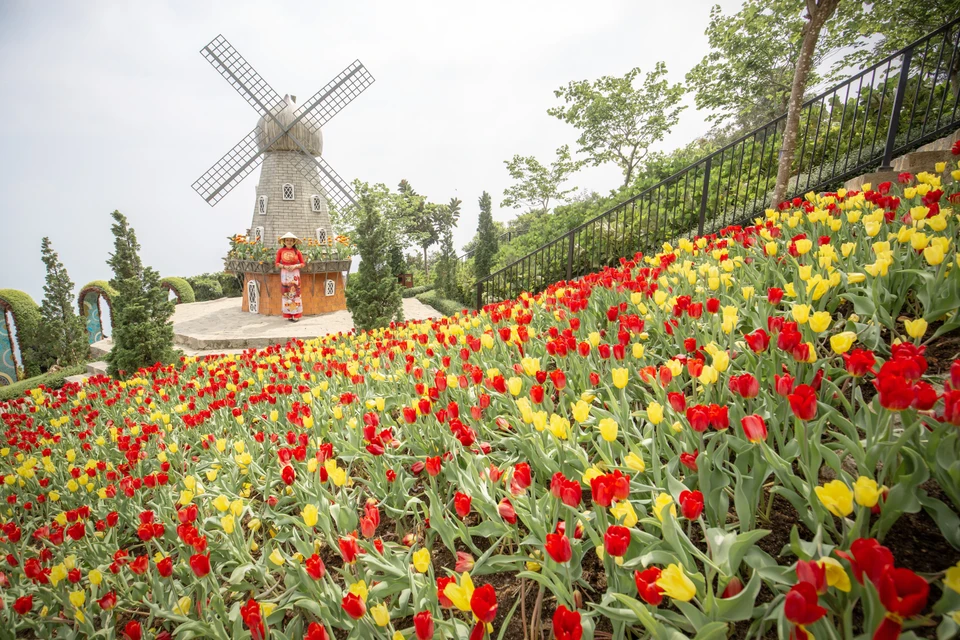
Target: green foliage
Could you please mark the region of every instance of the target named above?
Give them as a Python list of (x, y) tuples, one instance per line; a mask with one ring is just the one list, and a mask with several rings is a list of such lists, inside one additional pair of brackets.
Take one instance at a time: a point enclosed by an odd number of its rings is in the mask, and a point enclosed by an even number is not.
[(28, 391), (42, 385), (49, 389), (59, 389), (66, 383), (65, 378), (86, 373), (86, 364), (77, 364), (54, 371), (31, 377), (6, 386), (0, 386), (0, 403), (21, 397)]
[(14, 320), (17, 345), (18, 345), (25, 376), (32, 377), (40, 374), (43, 357), (43, 352), (39, 331), (41, 323), (41, 316), (40, 309), (30, 295), (24, 292), (12, 289), (0, 289), (0, 311), (9, 308)]
[(391, 271), (396, 277), (406, 273), (406, 260), (399, 242), (394, 242), (390, 248), (390, 265)]
[(404, 237), (423, 249), (423, 269), (428, 270), (427, 250), (440, 240), (445, 229), (451, 229), (456, 226), (460, 214), (459, 205), (455, 208), (428, 202), (425, 197), (417, 193), (405, 178), (398, 184), (398, 193), (392, 200), (393, 206), (390, 210), (395, 221), (390, 222), (391, 215), (387, 215), (389, 226), (397, 237)]
[(641, 72), (639, 67), (633, 68), (622, 77), (605, 76), (591, 83), (585, 80), (574, 81), (554, 92), (557, 98), (563, 98), (566, 105), (549, 109), (547, 113), (572, 125), (582, 133), (576, 142), (581, 146), (578, 151), (586, 154), (594, 167), (614, 161), (624, 174), (624, 186), (631, 184), (635, 172), (646, 156), (650, 146), (663, 139), (666, 133), (675, 125), (684, 106), (679, 104), (686, 90), (680, 83), (670, 86), (666, 79), (666, 65), (661, 61), (645, 76), (642, 88), (638, 89), (632, 85)]
[(169, 276), (161, 279), (161, 283), (164, 287), (173, 291), (178, 297), (178, 303), (186, 304), (195, 302), (196, 300), (193, 289), (187, 279), (178, 277)]
[(433, 290), (417, 295), (416, 299), (425, 304), (434, 308), (443, 316), (450, 316), (463, 310), (466, 306), (462, 303), (454, 300), (444, 298), (439, 296), (437, 290)]
[(242, 283), (240, 279), (236, 274), (227, 273), (222, 271), (214, 274), (220, 284), (224, 296), (230, 298), (242, 296)]
[(418, 296), (418, 295), (434, 289), (434, 285), (422, 285), (424, 286), (419, 286), (407, 288), (402, 288), (401, 292), (402, 298), (410, 298)]
[(113, 347), (106, 357), (110, 376), (121, 377), (133, 374), (141, 368), (160, 363), (166, 364), (172, 362), (176, 356), (173, 346), (173, 328), (169, 321), (174, 311), (174, 305), (168, 301), (167, 291), (162, 288), (160, 278), (156, 271), (149, 267), (144, 267), (138, 253), (140, 248), (133, 229), (118, 210), (111, 214), (115, 222), (112, 226), (114, 237), (114, 252), (106, 263), (113, 269), (114, 275), (109, 284), (118, 292), (112, 304), (113, 330)]
[(485, 190), (478, 201), (480, 210), (476, 240), (476, 246), (473, 257), (475, 274), (478, 279), (483, 278), (489, 275), (493, 259), (498, 250), (498, 232), (492, 217), (492, 199)]
[(548, 168), (543, 165), (533, 156), (525, 156), (515, 155), (510, 161), (504, 161), (511, 176), (516, 183), (505, 189), (502, 205), (514, 208), (526, 208), (530, 211), (548, 211), (552, 201), (563, 201), (577, 189), (562, 189), (570, 176), (581, 168), (584, 163), (572, 159), (567, 144), (556, 150), (557, 157)]
[(195, 297), (195, 301), (200, 302), (204, 301), (215, 300), (224, 297), (223, 290), (219, 280), (215, 277), (209, 274), (205, 274), (198, 276), (194, 276), (187, 279), (194, 292)]
[(369, 330), (388, 325), (392, 321), (403, 320), (401, 288), (391, 269), (389, 258), (389, 247), (396, 242), (383, 218), (375, 191), (365, 183), (354, 183), (360, 199), (360, 209), (355, 238), (361, 261), (357, 272), (349, 277), (346, 293), (346, 301), (357, 330)]
[(43, 237), (41, 244), (41, 256), (46, 268), (46, 278), (44, 288), (44, 298), (40, 307), (41, 320), (38, 345), (42, 353), (40, 365), (44, 371), (55, 363), (61, 366), (69, 366), (85, 361), (89, 351), (88, 338), (84, 319), (77, 314), (73, 301), (73, 293), (74, 284), (70, 279), (66, 269), (53, 249), (48, 237)]
[[(441, 254), (436, 266), (437, 277), (435, 283), (437, 289), (443, 297), (455, 299), (461, 297), (459, 289), (457, 276), (458, 262), (453, 242), (452, 231), (452, 226), (445, 226), (441, 233)], [(461, 201), (453, 197), (447, 207), (450, 219), (456, 220), (459, 216)]]

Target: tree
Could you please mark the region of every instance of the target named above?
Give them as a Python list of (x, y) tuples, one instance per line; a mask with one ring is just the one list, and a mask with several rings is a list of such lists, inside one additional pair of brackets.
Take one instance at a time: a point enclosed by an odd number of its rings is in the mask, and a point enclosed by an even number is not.
[(112, 226), (114, 237), (114, 252), (106, 263), (113, 269), (114, 275), (109, 284), (118, 292), (112, 304), (113, 330), (113, 347), (106, 357), (109, 375), (121, 377), (157, 363), (167, 364), (175, 360), (176, 354), (173, 348), (173, 328), (169, 321), (174, 312), (174, 305), (168, 299), (167, 291), (161, 287), (159, 274), (150, 267), (144, 267), (138, 253), (140, 248), (134, 231), (120, 211), (115, 211), (111, 214), (115, 222)]
[(402, 248), (396, 239), (390, 246), (390, 268), (394, 276), (399, 276), (406, 272), (405, 271), (406, 263)]
[(498, 234), (492, 216), (492, 199), (485, 190), (478, 201), (480, 211), (477, 232), (477, 239), (474, 252), (474, 270), (477, 280), (489, 276), (494, 257), (498, 250)]
[[(698, 109), (712, 110), (705, 120), (732, 125), (736, 131), (751, 130), (786, 112), (796, 65), (802, 43), (801, 33), (806, 22), (802, 16), (803, 0), (748, 0), (737, 13), (727, 16), (723, 14), (719, 5), (715, 5), (710, 11), (710, 22), (705, 32), (711, 50), (685, 77), (695, 92), (695, 103)], [(826, 40), (813, 52), (810, 81), (815, 84), (819, 79), (814, 71), (832, 47)]]
[(436, 267), (437, 275), (435, 286), (442, 297), (449, 299), (460, 299), (457, 281), (457, 275), (458, 261), (453, 242), (452, 230), (456, 225), (460, 212), (461, 200), (452, 197), (450, 203), (442, 206), (442, 214), (437, 218), (440, 231), (441, 243), (441, 254)]
[(528, 211), (548, 212), (551, 201), (562, 201), (577, 189), (562, 189), (564, 184), (570, 176), (582, 167), (583, 162), (571, 159), (568, 145), (564, 145), (556, 150), (557, 158), (548, 168), (544, 166), (533, 156), (522, 157), (516, 154), (512, 160), (504, 161), (511, 176), (517, 183), (505, 189), (502, 204), (514, 208), (528, 207)]
[(73, 291), (74, 284), (70, 279), (67, 271), (54, 250), (48, 237), (43, 237), (41, 245), (41, 258), (46, 267), (46, 281), (44, 287), (44, 298), (41, 305), (40, 345), (43, 349), (47, 365), (55, 363), (61, 366), (69, 366), (83, 362), (88, 355), (89, 347), (85, 322), (74, 310)]
[(648, 152), (651, 145), (661, 141), (678, 120), (680, 112), (686, 107), (679, 105), (686, 90), (681, 84), (669, 85), (666, 78), (667, 71), (665, 63), (658, 61), (653, 71), (646, 74), (642, 87), (638, 89), (632, 85), (641, 72), (639, 67), (633, 68), (622, 77), (605, 76), (592, 83), (586, 80), (574, 81), (554, 92), (556, 97), (563, 98), (567, 106), (554, 107), (548, 110), (548, 114), (573, 125), (582, 132), (577, 142), (580, 146), (579, 152), (587, 154), (594, 167), (614, 161), (624, 173), (624, 187), (631, 183), (634, 173)]
[(346, 301), (356, 328), (360, 330), (371, 330), (403, 319), (400, 285), (392, 270), (389, 249), (396, 242), (381, 214), (374, 190), (365, 183), (354, 183), (360, 199), (359, 215), (354, 240), (361, 258), (357, 273), (351, 275), (346, 292)]
[(440, 205), (427, 202), (426, 198), (415, 191), (407, 180), (403, 178), (398, 186), (398, 217), (400, 221), (400, 225), (408, 238), (423, 249), (423, 270), (429, 274), (427, 253), (430, 246), (434, 245), (439, 240), (441, 232), (441, 217)]
[(794, 159), (802, 104), (813, 62), (816, 48), (820, 33), (824, 25), (836, 11), (839, 0), (806, 0), (808, 14), (807, 21), (802, 30), (802, 43), (793, 79), (789, 101), (785, 128), (778, 166), (777, 178), (772, 203), (779, 203), (786, 195), (787, 184), (791, 176), (791, 170)]

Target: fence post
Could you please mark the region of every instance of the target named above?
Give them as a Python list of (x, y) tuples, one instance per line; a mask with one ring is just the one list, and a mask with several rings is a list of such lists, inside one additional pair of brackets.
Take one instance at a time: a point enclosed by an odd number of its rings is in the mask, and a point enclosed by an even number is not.
[(482, 307), (482, 302), (483, 280), (478, 280), (476, 287), (476, 309), (479, 311)]
[(572, 278), (573, 257), (574, 253), (574, 247), (575, 233), (571, 231), (569, 234), (568, 253), (567, 259), (566, 274), (566, 280), (569, 282)]
[(712, 161), (712, 156), (708, 156), (705, 166), (704, 173), (699, 215), (698, 232), (697, 236), (702, 236), (704, 231), (705, 217), (709, 191), (709, 185)]
[(904, 51), (898, 83), (894, 98), (882, 162), (879, 171), (892, 171), (891, 161), (899, 127), (900, 113), (907, 88), (908, 75), (913, 51), (912, 47)]

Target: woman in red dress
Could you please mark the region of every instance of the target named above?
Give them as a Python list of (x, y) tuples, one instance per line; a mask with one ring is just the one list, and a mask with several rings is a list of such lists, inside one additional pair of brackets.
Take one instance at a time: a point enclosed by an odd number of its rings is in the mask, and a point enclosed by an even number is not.
[(294, 322), (300, 321), (303, 310), (299, 269), (307, 264), (303, 255), (295, 246), (300, 242), (299, 238), (292, 233), (288, 232), (279, 238), (281, 246), (276, 255), (275, 265), (281, 268), (281, 287), (282, 297), (281, 301), (283, 317)]

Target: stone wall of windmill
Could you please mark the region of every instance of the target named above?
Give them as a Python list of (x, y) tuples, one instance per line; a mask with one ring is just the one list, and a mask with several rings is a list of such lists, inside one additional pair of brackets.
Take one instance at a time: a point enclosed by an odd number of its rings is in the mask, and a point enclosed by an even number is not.
[(334, 237), (325, 194), (309, 180), (303, 176), (297, 165), (300, 155), (297, 151), (269, 151), (264, 156), (253, 211), (250, 235), (255, 238), (258, 228), (262, 228), (262, 239), (267, 246), (277, 246), (277, 238), (290, 231), (301, 238), (318, 238), (318, 229), (324, 229), (326, 238)]

